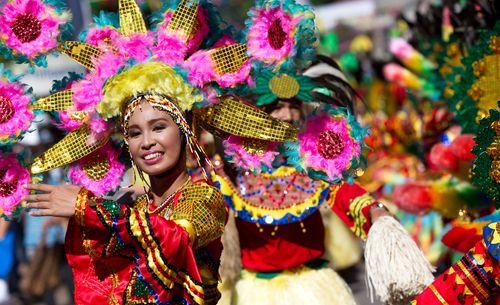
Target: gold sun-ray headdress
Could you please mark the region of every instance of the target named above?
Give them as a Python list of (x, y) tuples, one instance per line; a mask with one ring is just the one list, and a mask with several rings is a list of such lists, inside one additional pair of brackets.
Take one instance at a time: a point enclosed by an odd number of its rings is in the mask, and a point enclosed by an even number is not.
[[(213, 90), (209, 83), (217, 83), (219, 87), (233, 87), (247, 80), (250, 70), (250, 61), (246, 53), (246, 45), (232, 41), (226, 41), (218, 46), (205, 50), (196, 51), (208, 32), (207, 11), (196, 1), (182, 0), (173, 12), (169, 10), (164, 12), (164, 21), (158, 25), (156, 31), (148, 31), (139, 8), (134, 0), (119, 0), (119, 30), (111, 26), (89, 32), (85, 41), (68, 41), (61, 44), (59, 50), (89, 70), (82, 79), (75, 81), (69, 88), (37, 100), (32, 107), (37, 110), (67, 112), (73, 119), (78, 118), (81, 126), (69, 132), (63, 140), (33, 161), (31, 168), (32, 173), (40, 173), (72, 163), (94, 152), (104, 145), (121, 111), (123, 103), (131, 98), (145, 94), (167, 97), (182, 111), (188, 111), (197, 105), (208, 105), (195, 113), (204, 126), (221, 134), (242, 133), (253, 138), (270, 141), (290, 140), (296, 137), (296, 130), (292, 126), (279, 122), (261, 111), (229, 97), (207, 99)], [(212, 73), (205, 73), (192, 68), (183, 74), (180, 70), (189, 69), (192, 65), (206, 65)], [(106, 38), (96, 39), (92, 32), (109, 33)], [(174, 49), (165, 42), (181, 47)]]

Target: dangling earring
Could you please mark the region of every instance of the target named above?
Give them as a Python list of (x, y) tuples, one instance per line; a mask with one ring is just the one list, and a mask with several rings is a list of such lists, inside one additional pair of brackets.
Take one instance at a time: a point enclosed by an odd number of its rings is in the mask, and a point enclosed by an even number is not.
[(135, 165), (132, 160), (131, 163), (132, 161), (132, 168), (131, 168), (133, 172), (133, 179), (131, 183), (126, 187), (129, 188), (130, 188), (136, 184), (137, 179), (136, 178), (136, 174)]
[(143, 187), (145, 188), (147, 186), (150, 190), (151, 188), (151, 187), (148, 181), (145, 177), (143, 171), (141, 170), (137, 167), (136, 166), (137, 171), (139, 175), (139, 176), (143, 182), (144, 183)]
[(124, 149), (126, 149), (129, 153), (130, 161), (132, 166), (131, 167), (131, 168), (133, 172), (133, 179), (131, 183), (127, 188), (130, 188), (135, 185), (137, 181), (136, 174), (136, 168), (131, 155), (130, 152), (128, 145), (128, 142), (125, 138), (124, 143)]
[(151, 188), (151, 187), (145, 178), (143, 173), (135, 164), (131, 155), (130, 150), (129, 151), (130, 161), (131, 161), (133, 172), (134, 170), (134, 185), (136, 182), (136, 171), (143, 183), (142, 184), (142, 185), (144, 192), (146, 195), (148, 202), (150, 201), (149, 194), (148, 195), (149, 191), (146, 189), (146, 185), (150, 190)]
[(210, 168), (210, 171), (211, 177), (214, 172), (214, 168), (213, 165), (209, 159), (201, 146), (198, 142), (194, 135), (190, 134), (190, 135), (186, 134), (186, 137), (188, 142), (188, 146), (191, 153), (194, 157), (197, 162), (197, 163), (201, 170), (205, 180), (208, 181), (210, 180), (209, 176), (204, 167), (201, 161), (202, 159), (200, 155), (200, 153), (203, 157), (204, 161), (208, 164)]

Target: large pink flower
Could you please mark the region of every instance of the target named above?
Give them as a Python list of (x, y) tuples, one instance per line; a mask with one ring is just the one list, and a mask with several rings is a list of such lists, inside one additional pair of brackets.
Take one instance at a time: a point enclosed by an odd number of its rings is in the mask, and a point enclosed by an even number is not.
[(322, 113), (318, 115), (312, 116), (306, 121), (304, 130), (298, 134), (299, 144), (299, 153), (304, 163), (304, 168), (310, 168), (317, 171), (325, 172), (331, 180), (342, 178), (342, 172), (350, 167), (352, 160), (360, 156), (361, 144), (353, 139), (350, 134), (350, 128), (348, 127), (347, 120), (342, 116), (335, 116)]
[(231, 162), (235, 164), (239, 169), (250, 170), (254, 172), (260, 171), (262, 164), (270, 168), (272, 163), (279, 152), (276, 151), (277, 143), (254, 140), (251, 144), (251, 149), (245, 148), (242, 138), (235, 136), (230, 136), (223, 142), (225, 149), (224, 151), (227, 157), (231, 158)]
[(57, 46), (57, 38), (59, 34), (59, 26), (63, 24), (66, 20), (58, 14), (53, 6), (45, 4), (40, 0), (11, 0), (5, 4), (0, 15), (0, 37), (6, 45), (16, 52), (25, 55), (29, 58), (33, 58), (42, 53), (49, 51)]
[(68, 173), (68, 176), (71, 182), (86, 188), (95, 194), (99, 196), (114, 190), (119, 186), (125, 167), (123, 164), (118, 161), (119, 151), (115, 150), (109, 143), (95, 152), (83, 158), (77, 162), (76, 166), (70, 169)]
[(274, 8), (265, 8), (253, 10), (252, 24), (249, 29), (247, 39), (248, 53), (254, 58), (270, 64), (274, 64), (284, 61), (293, 50), (294, 46), (295, 27), (300, 18), (293, 18), (279, 6)]
[(0, 78), (0, 142), (5, 141), (12, 137), (16, 138), (24, 131), (28, 129), (33, 119), (33, 113), (27, 108), (31, 100), (30, 96), (26, 95), (23, 86), (16, 82), (9, 82)]
[(30, 175), (27, 169), (21, 166), (15, 157), (13, 155), (5, 157), (0, 157), (0, 216), (4, 216), (11, 217), (24, 196), (28, 194), (28, 190), (23, 188), (23, 185), (28, 184), (30, 180)]

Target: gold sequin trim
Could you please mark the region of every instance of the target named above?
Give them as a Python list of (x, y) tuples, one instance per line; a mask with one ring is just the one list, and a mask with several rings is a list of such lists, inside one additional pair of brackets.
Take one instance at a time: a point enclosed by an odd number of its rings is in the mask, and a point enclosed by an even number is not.
[(136, 33), (146, 33), (147, 29), (142, 15), (140, 9), (137, 4), (135, 0), (119, 0), (119, 8), (120, 28), (120, 32), (125, 36), (129, 36)]
[(295, 97), (299, 93), (300, 87), (299, 83), (295, 78), (291, 77), (285, 74), (279, 76), (275, 76), (271, 79), (269, 83), (269, 87), (274, 94), (279, 98), (288, 99)]
[(74, 93), (70, 90), (63, 90), (51, 95), (44, 98), (38, 99), (33, 105), (33, 109), (47, 111), (61, 111), (69, 109), (73, 106), (72, 98)]
[(68, 41), (63, 44), (59, 45), (59, 50), (70, 57), (78, 63), (90, 70), (94, 70), (94, 66), (92, 62), (94, 58), (98, 58), (102, 52), (98, 48), (93, 46), (86, 43), (74, 41)]
[(110, 164), (108, 159), (104, 155), (100, 154), (95, 154), (90, 156), (90, 159), (83, 165), (83, 169), (87, 176), (94, 181), (98, 181), (102, 179), (107, 175), (110, 168)]
[(171, 30), (176, 32), (185, 38), (191, 38), (195, 34), (199, 27), (197, 18), (198, 14), (198, 5), (196, 4), (187, 5), (187, 0), (184, 0), (179, 3), (167, 27), (168, 30)]
[[(195, 235), (193, 242), (193, 249), (202, 247), (221, 236), (223, 232), (227, 214), (222, 194), (217, 188), (201, 183), (196, 183), (189, 186), (182, 192), (178, 201), (174, 207), (170, 219), (174, 221), (181, 221), (185, 224), (181, 226), (189, 232), (192, 225)], [(191, 225), (187, 225), (186, 226), (186, 222)]]
[(83, 226), (84, 224), (84, 219), (85, 209), (87, 201), (88, 192), (85, 188), (81, 188), (78, 194), (76, 199), (75, 210), (75, 219), (78, 225)]
[[(89, 200), (95, 200), (95, 198), (89, 198), (89, 194), (86, 189), (82, 188), (79, 193), (77, 199), (77, 207), (81, 205), (81, 209), (76, 209), (75, 215), (78, 222), (83, 226), (82, 231), (82, 244), (85, 251), (89, 256), (92, 260), (100, 258), (100, 254), (93, 248), (92, 242), (88, 237), (87, 239), (88, 230), (85, 226), (84, 216), (87, 204)], [(105, 264), (106, 268), (109, 273), (109, 278), (112, 285), (111, 289), (108, 294), (108, 304), (113, 305), (118, 305), (119, 303), (115, 295), (115, 291), (118, 286), (119, 281), (118, 276), (113, 269), (109, 264)]]
[(492, 161), (492, 164), (490, 170), (490, 176), (495, 182), (500, 183), (500, 121), (496, 121), (491, 124), (492, 129), (494, 130), (496, 134), (490, 146), (486, 150), (487, 153)]
[(142, 248), (146, 253), (147, 264), (149, 268), (163, 284), (163, 285), (172, 289), (175, 283), (179, 283), (183, 285), (184, 289), (188, 292), (195, 302), (202, 305), (203, 301), (197, 294), (203, 295), (203, 287), (194, 283), (190, 276), (180, 271), (177, 272), (169, 268), (167, 264), (169, 262), (164, 262), (160, 253), (160, 247), (152, 237), (149, 226), (147, 224), (145, 212), (135, 211), (130, 214), (129, 221), (132, 234), (137, 238)]
[(215, 72), (219, 75), (234, 73), (240, 70), (243, 64), (248, 60), (248, 56), (246, 55), (247, 47), (245, 44), (235, 44), (226, 46), (215, 49), (211, 51), (211, 57), (215, 64)]
[(474, 287), (479, 291), (483, 298), (483, 299), (487, 300), (490, 296), (490, 292), (489, 294), (480, 283), (476, 282), (476, 280), (474, 276), (470, 273), (468, 268), (463, 264), (462, 260), (457, 261), (457, 267), (462, 271), (465, 276)]
[(242, 139), (242, 147), (250, 154), (255, 155), (262, 156), (267, 149), (268, 145), (267, 147), (268, 142), (262, 140), (254, 139)]
[(75, 111), (77, 112), (73, 112), (69, 113), (70, 118), (73, 120), (80, 122), (82, 122), (87, 118), (88, 114), (86, 112), (82, 111)]
[(105, 144), (108, 139), (104, 138), (98, 139), (93, 145), (89, 145), (85, 142), (90, 134), (89, 127), (84, 124), (68, 134), (60, 141), (40, 156), (36, 158), (31, 166), (31, 172), (34, 174), (45, 172), (74, 162), (82, 158), (96, 150)]
[(445, 299), (444, 299), (440, 293), (432, 283), (429, 287), (436, 297), (441, 303), (441, 304), (448, 305), (448, 304)]
[(213, 133), (220, 136), (234, 135), (249, 138), (280, 142), (287, 140), (296, 140), (298, 130), (294, 127), (288, 124), (273, 118), (268, 114), (256, 108), (246, 104), (232, 96), (224, 96), (218, 103), (210, 107), (206, 107), (199, 109), (193, 109), (195, 115), (199, 117), (199, 122), (204, 128)]

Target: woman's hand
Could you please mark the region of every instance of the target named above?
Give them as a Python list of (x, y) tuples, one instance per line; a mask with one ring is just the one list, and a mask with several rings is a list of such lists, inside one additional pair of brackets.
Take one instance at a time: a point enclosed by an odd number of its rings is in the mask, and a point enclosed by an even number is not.
[(370, 209), (370, 218), (372, 223), (376, 223), (374, 222), (379, 218), (383, 216), (393, 216), (388, 210), (386, 207), (380, 204), (375, 204), (377, 205), (373, 205)]
[(76, 200), (80, 187), (68, 184), (64, 185), (31, 184), (25, 186), (26, 189), (37, 191), (37, 194), (33, 194), (27, 195), (24, 199), (27, 203), (27, 208), (38, 209), (30, 212), (31, 216), (47, 216), (70, 217), (74, 215)]

